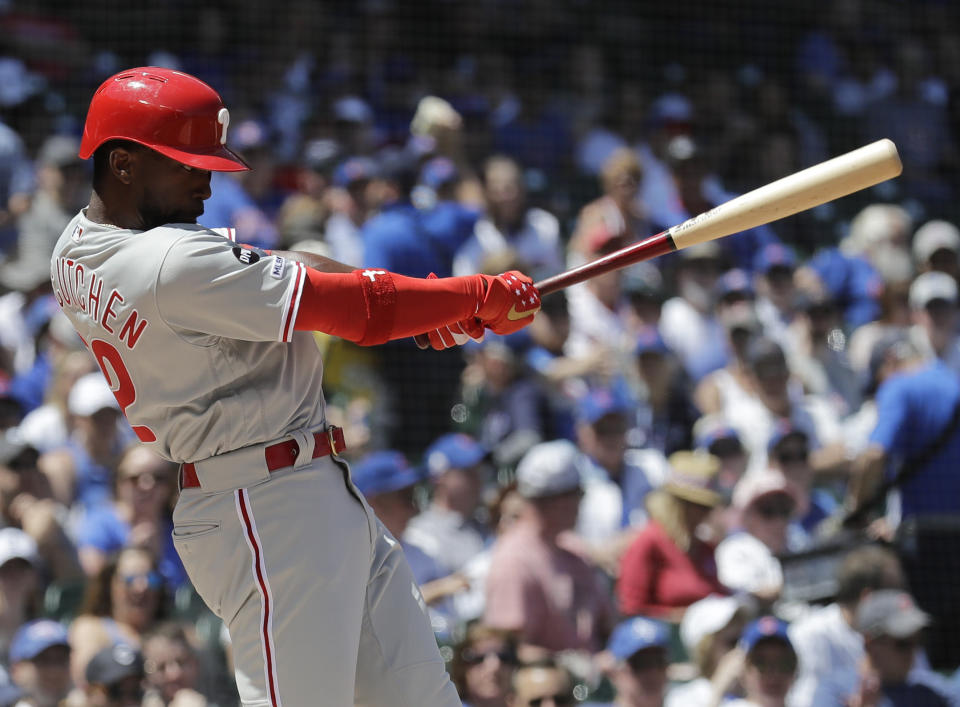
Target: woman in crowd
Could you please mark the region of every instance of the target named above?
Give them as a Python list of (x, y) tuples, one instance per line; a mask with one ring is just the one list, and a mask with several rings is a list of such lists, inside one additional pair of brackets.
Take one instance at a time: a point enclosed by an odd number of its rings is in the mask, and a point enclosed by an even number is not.
[(142, 548), (126, 547), (113, 560), (107, 563), (89, 585), (80, 613), (70, 626), (71, 668), (75, 684), (82, 687), (85, 683), (85, 671), (87, 663), (98, 651), (113, 644), (124, 644), (139, 650), (144, 635), (163, 616), (165, 609), (164, 583), (152, 553)]
[(506, 707), (510, 705), (512, 679), (517, 662), (516, 637), (510, 632), (489, 627), (479, 622), (474, 622), (467, 626), (465, 637), (455, 648), (450, 669), (452, 678), (465, 707)]
[(712, 593), (727, 593), (717, 578), (713, 543), (702, 540), (697, 534), (698, 528), (721, 501), (721, 495), (713, 488), (720, 461), (708, 454), (692, 452), (675, 452), (669, 459), (671, 470), (662, 488), (649, 494), (646, 501), (650, 521), (630, 546), (622, 558), (617, 592), (621, 612), (627, 615), (641, 614), (679, 622), (687, 606)]

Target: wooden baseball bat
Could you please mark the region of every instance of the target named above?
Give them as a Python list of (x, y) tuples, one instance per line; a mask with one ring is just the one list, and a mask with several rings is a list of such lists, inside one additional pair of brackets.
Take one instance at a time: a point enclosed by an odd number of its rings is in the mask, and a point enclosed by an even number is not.
[(669, 229), (588, 263), (545, 279), (535, 284), (541, 295), (546, 295), (596, 276), (684, 248), (730, 235), (798, 213), (898, 176), (903, 168), (895, 145), (890, 139), (882, 139), (863, 147), (805, 169), (737, 197)]

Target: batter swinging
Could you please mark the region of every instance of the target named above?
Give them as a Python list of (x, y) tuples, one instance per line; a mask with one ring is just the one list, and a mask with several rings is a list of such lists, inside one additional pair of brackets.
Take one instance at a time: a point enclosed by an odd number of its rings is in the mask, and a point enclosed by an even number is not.
[(181, 463), (182, 492), (174, 513), (174, 540), (192, 582), (206, 603), (228, 626), (233, 644), (237, 684), (243, 705), (379, 705), (429, 707), (461, 704), (445, 671), (418, 592), (398, 544), (379, 523), (351, 482), (346, 465), (336, 455), (345, 448), (341, 431), (326, 425), (321, 384), (322, 365), (310, 331), (322, 331), (366, 345), (429, 332), (430, 344), (441, 349), (480, 335), (485, 327), (504, 335), (529, 324), (540, 304), (530, 279), (520, 273), (417, 280), (375, 269), (360, 271), (318, 256), (292, 252), (269, 252), (237, 244), (227, 235), (195, 225), (210, 191), (211, 171), (244, 171), (248, 166), (226, 146), (230, 115), (215, 90), (188, 74), (150, 66), (122, 72), (103, 82), (90, 103), (79, 156), (95, 160), (90, 205), (71, 221), (55, 248), (50, 271), (56, 298), (100, 366), (138, 438), (166, 458)]

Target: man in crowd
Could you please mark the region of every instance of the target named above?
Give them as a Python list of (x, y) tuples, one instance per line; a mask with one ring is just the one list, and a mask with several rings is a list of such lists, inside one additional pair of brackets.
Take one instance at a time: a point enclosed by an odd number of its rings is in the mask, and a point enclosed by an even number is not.
[(517, 468), (518, 491), (527, 501), (520, 516), (495, 544), (486, 586), (486, 623), (494, 627), (517, 631), (522, 641), (554, 651), (573, 649), (596, 651), (602, 646), (611, 625), (612, 612), (608, 590), (600, 584), (594, 568), (561, 546), (561, 536), (574, 528), (582, 492), (577, 460), (579, 453), (574, 445), (564, 439), (535, 445), (523, 458)]
[(23, 700), (20, 704), (32, 707), (57, 707), (68, 695), (72, 687), (69, 668), (70, 650), (67, 631), (60, 623), (47, 619), (37, 619), (23, 625), (14, 636), (9, 653), (11, 677), (14, 683), (23, 693)]

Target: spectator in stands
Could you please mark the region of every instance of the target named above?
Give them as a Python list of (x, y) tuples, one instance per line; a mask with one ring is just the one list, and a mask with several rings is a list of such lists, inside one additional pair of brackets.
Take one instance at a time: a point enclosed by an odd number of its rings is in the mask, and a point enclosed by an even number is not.
[(70, 649), (67, 632), (60, 623), (49, 619), (37, 619), (23, 625), (14, 636), (10, 645), (9, 660), (12, 682), (23, 692), (22, 701), (16, 704), (26, 707), (58, 707), (66, 699), (72, 688), (70, 673)]
[(125, 644), (116, 644), (102, 649), (91, 658), (84, 671), (86, 696), (88, 707), (140, 707), (145, 694), (145, 675), (143, 658), (139, 651)]
[(480, 214), (477, 208), (461, 203), (457, 197), (460, 180), (460, 170), (450, 158), (440, 156), (431, 158), (421, 168), (417, 187), (414, 192), (415, 204), (421, 211), (420, 223), (430, 240), (441, 253), (446, 263), (451, 263), (451, 269), (455, 255), (472, 234)]
[(510, 707), (568, 707), (577, 703), (573, 693), (573, 682), (569, 671), (550, 659), (519, 667), (513, 677), (513, 700)]
[(486, 546), (491, 537), (490, 531), (477, 517), (489, 469), (485, 462), (488, 451), (467, 434), (453, 433), (439, 437), (424, 453), (424, 466), (431, 485), (430, 506), (411, 519), (403, 535), (404, 544), (416, 545), (448, 573), (459, 570)]
[[(780, 472), (797, 490), (797, 521), (803, 534), (813, 537), (820, 523), (833, 515), (838, 509), (838, 501), (824, 488), (813, 486), (813, 470), (810, 464), (809, 436), (802, 430), (794, 427), (788, 422), (782, 422), (777, 425), (768, 445), (768, 458), (771, 469)], [(794, 542), (800, 542), (799, 538)]]
[(469, 434), (485, 448), (492, 451), (492, 460), (498, 468), (512, 470), (524, 453), (541, 440), (555, 438), (554, 429), (556, 422), (545, 387), (538, 379), (524, 374), (518, 350), (523, 340), (515, 336), (501, 337), (487, 331), (481, 343), (468, 343), (470, 363), (463, 377), (462, 399), (466, 407), (466, 414), (460, 428)]
[(822, 400), (833, 408), (836, 416), (843, 417), (856, 410), (861, 402), (861, 390), (860, 381), (851, 364), (845, 349), (845, 335), (843, 330), (842, 314), (836, 304), (828, 295), (803, 295), (797, 298), (797, 315), (789, 331), (788, 344), (783, 348), (787, 354), (790, 370), (806, 392)]
[[(569, 355), (580, 358), (589, 357), (597, 347), (607, 347), (619, 360), (619, 367), (623, 367), (633, 345), (632, 319), (628, 301), (622, 288), (623, 272), (618, 269), (592, 277), (583, 283), (565, 290), (569, 305), (571, 327), (565, 350)], [(593, 257), (599, 257), (615, 251), (624, 243), (621, 237), (608, 229), (605, 224), (597, 224), (593, 239), (588, 242), (593, 248)]]
[(668, 682), (667, 673), (670, 636), (667, 625), (659, 621), (642, 617), (636, 617), (625, 620), (616, 626), (607, 645), (607, 650), (614, 662), (608, 673), (616, 693), (615, 700), (608, 707), (663, 707), (665, 694)]
[(942, 220), (931, 220), (919, 227), (914, 234), (911, 247), (915, 265), (918, 272), (938, 271), (946, 273), (956, 280), (960, 280), (960, 230), (952, 223)]
[(42, 596), (44, 587), (37, 547), (33, 539), (20, 529), (9, 527), (0, 530), (0, 655), (5, 654), (9, 647), (12, 637), (21, 625), (39, 614), (42, 603)]
[(332, 183), (335, 188), (324, 195), (324, 200), (329, 202), (331, 212), (325, 223), (323, 239), (330, 249), (332, 258), (342, 263), (353, 264), (362, 263), (364, 258), (364, 242), (361, 230), (371, 214), (372, 207), (369, 193), (371, 181), (375, 178), (378, 172), (378, 166), (374, 160), (368, 157), (359, 156), (347, 158), (333, 170)]
[(96, 370), (96, 365), (88, 351), (82, 344), (65, 315), (61, 312), (51, 318), (47, 339), (52, 344), (51, 371), (44, 392), (44, 403), (23, 417), (19, 427), (24, 439), (41, 453), (43, 465), (51, 458), (47, 453), (65, 447), (69, 440), (71, 420), (68, 408), (69, 394), (76, 382), (84, 375)]
[[(787, 632), (787, 624), (773, 616), (764, 616), (747, 625), (741, 638), (739, 648), (742, 653), (742, 660), (739, 671), (730, 671), (742, 687), (744, 697), (723, 702), (731, 707), (785, 707), (790, 689), (797, 671), (797, 656)], [(719, 698), (728, 691), (721, 690), (715, 697)]]
[(453, 271), (456, 276), (484, 272), (485, 262), (493, 256), (503, 256), (505, 251), (513, 251), (515, 261), (523, 264), (535, 279), (561, 272), (563, 268), (559, 221), (546, 210), (529, 206), (521, 169), (518, 163), (507, 156), (493, 156), (484, 164), (483, 179), (486, 202), (486, 212), (477, 223), (473, 234), (459, 250), (454, 261)]
[(76, 579), (81, 576), (76, 547), (68, 535), (65, 525), (66, 509), (54, 499), (49, 479), (38, 468), (38, 451), (24, 440), (19, 428), (13, 428), (0, 438), (0, 513), (5, 524), (23, 529), (37, 543), (37, 550), (51, 579), (59, 581)]
[(78, 156), (80, 142), (75, 136), (53, 135), (45, 140), (39, 151), (36, 162), (36, 188), (27, 210), (18, 221), (18, 234), (16, 246), (0, 265), (0, 285), (3, 289), (31, 293), (39, 285), (49, 280), (49, 262), (55, 243), (71, 218), (86, 204), (89, 193), (88, 165)]
[[(849, 551), (843, 558), (836, 576), (836, 586), (833, 603), (813, 610), (793, 623), (788, 631), (798, 654), (800, 671), (793, 695), (797, 707), (818, 707), (825, 704), (844, 704), (858, 690), (861, 666), (865, 657), (863, 639), (856, 629), (856, 619), (860, 605), (873, 593), (883, 590), (900, 590), (905, 587), (906, 579), (899, 560), (893, 552), (878, 545), (867, 545)], [(914, 672), (913, 679), (922, 681), (929, 673), (921, 669)]]
[(435, 559), (424, 552), (420, 547), (410, 544), (403, 539), (405, 530), (417, 511), (414, 499), (415, 486), (423, 480), (421, 470), (410, 465), (401, 453), (393, 450), (382, 450), (371, 453), (357, 462), (352, 469), (352, 477), (357, 487), (364, 495), (377, 516), (391, 534), (399, 540), (417, 583), (421, 586), (448, 574)]
[(740, 516), (739, 528), (719, 543), (716, 552), (718, 576), (722, 584), (732, 591), (750, 593), (768, 605), (778, 598), (783, 586), (783, 573), (776, 555), (788, 550), (788, 528), (798, 512), (800, 492), (780, 472), (768, 471), (744, 477), (734, 491), (733, 504)]
[(676, 269), (676, 295), (666, 301), (663, 305), (659, 328), (668, 347), (677, 354), (691, 379), (696, 382), (708, 373), (722, 367), (727, 361), (727, 352), (716, 345), (725, 339), (723, 327), (715, 313), (715, 299), (717, 282), (721, 273), (721, 251), (716, 242), (711, 241), (682, 250), (677, 256)]
[(71, 389), (68, 400), (68, 409), (72, 422), (72, 432), (65, 448), (47, 453), (42, 462), (42, 469), (50, 476), (56, 498), (69, 507), (75, 502), (84, 509), (91, 508), (109, 499), (116, 465), (124, 449), (133, 436), (122, 417), (115, 397), (102, 373), (97, 371), (85, 375), (78, 379)]
[(463, 640), (455, 646), (450, 667), (451, 676), (465, 707), (507, 707), (511, 705), (512, 679), (518, 661), (516, 639), (511, 632), (489, 627), (479, 622), (474, 622), (467, 625)]
[(144, 639), (143, 648), (144, 665), (148, 688), (148, 699), (153, 699), (156, 703), (156, 707), (206, 707), (207, 701), (200, 691), (200, 679), (201, 667), (196, 650), (188, 638), (183, 626), (173, 622), (165, 622), (156, 626)]
[(141, 444), (133, 444), (125, 451), (118, 464), (114, 484), (115, 490), (111, 501), (90, 509), (84, 516), (77, 531), (77, 542), (81, 564), (87, 577), (96, 577), (112, 555), (124, 547), (138, 547), (146, 549), (153, 555), (168, 587), (173, 590), (187, 582), (187, 576), (172, 541), (171, 499), (173, 495), (177, 467)]
[(894, 707), (947, 707), (948, 701), (929, 686), (910, 681), (909, 676), (921, 644), (921, 631), (931, 624), (931, 617), (918, 608), (909, 594), (903, 591), (883, 589), (873, 592), (860, 603), (855, 620), (857, 631), (863, 636), (866, 664), (862, 671), (859, 691), (853, 696), (852, 703), (856, 705), (870, 705), (881, 701)]
[(697, 669), (697, 677), (690, 681), (670, 689), (665, 702), (665, 707), (711, 707), (714, 688), (712, 681), (720, 665), (731, 661), (729, 655), (736, 650), (738, 641), (752, 613), (751, 603), (743, 597), (711, 595), (692, 604), (686, 611), (680, 624), (680, 636), (687, 655)]
[(958, 288), (955, 278), (942, 272), (932, 271), (919, 275), (910, 286), (909, 296), (913, 325), (910, 331), (911, 340), (920, 352), (928, 359), (939, 359), (956, 374), (960, 374), (960, 337), (957, 333), (958, 309)]
[[(324, 241), (331, 246), (331, 258), (344, 263), (362, 263), (362, 245), (358, 244), (356, 255), (344, 258), (334, 247), (329, 235), (329, 221), (335, 208), (348, 209), (351, 203), (346, 191), (339, 188), (332, 190), (334, 168), (340, 155), (340, 147), (335, 141), (328, 139), (312, 139), (303, 145), (299, 161), (292, 177), (296, 189), (283, 200), (276, 218), (282, 244), (286, 247), (301, 241)], [(358, 234), (354, 233), (355, 238), (359, 240)]]
[(717, 578), (713, 542), (706, 542), (697, 535), (697, 530), (722, 499), (715, 486), (720, 461), (705, 453), (677, 452), (669, 458), (670, 470), (662, 487), (647, 496), (646, 505), (650, 520), (626, 551), (621, 561), (620, 574), (616, 589), (620, 611), (626, 615), (644, 614), (678, 622), (687, 606), (712, 593), (727, 593)]
[(838, 248), (822, 248), (797, 275), (807, 288), (818, 287), (829, 295), (843, 310), (847, 326), (856, 327), (875, 319), (879, 314), (878, 298), (885, 283), (895, 283), (909, 280), (913, 272), (906, 246), (912, 223), (909, 215), (902, 207), (885, 204), (872, 204), (860, 211), (851, 222), (849, 232)]
[(603, 195), (587, 204), (581, 209), (577, 219), (577, 224), (568, 246), (568, 265), (578, 265), (595, 257), (595, 250), (589, 242), (598, 225), (603, 226), (612, 233), (621, 235), (625, 246), (652, 234), (651, 227), (638, 198), (639, 188), (643, 178), (643, 170), (637, 153), (630, 148), (622, 147), (615, 150), (605, 161), (600, 175)]
[(484, 620), (488, 625), (517, 632), (521, 641), (555, 651), (573, 649), (596, 651), (602, 646), (612, 623), (612, 611), (606, 589), (601, 584), (594, 568), (560, 546), (560, 536), (574, 528), (582, 492), (576, 461), (579, 453), (574, 445), (564, 440), (536, 444), (523, 458), (517, 468), (518, 491), (526, 501), (518, 519), (495, 542), (486, 586), (486, 607)]
[(112, 645), (122, 645), (132, 649), (139, 649), (145, 634), (162, 618), (166, 608), (163, 577), (158, 571), (153, 555), (142, 548), (125, 548), (117, 555), (115, 560), (107, 563), (98, 575), (88, 586), (80, 612), (69, 627), (70, 644), (72, 648), (71, 667), (74, 682), (81, 687), (86, 683), (85, 666), (98, 651)]
[(682, 367), (668, 348), (655, 327), (643, 327), (637, 334), (633, 352), (639, 386), (639, 397), (635, 428), (630, 438), (631, 446), (641, 447), (667, 456), (676, 451), (691, 448), (693, 440), (691, 429), (699, 413), (693, 401), (690, 381)]
[(759, 473), (767, 468), (767, 446), (778, 419), (789, 419), (793, 426), (806, 431), (812, 446), (817, 451), (811, 460), (816, 472), (824, 472), (846, 462), (845, 452), (836, 441), (839, 427), (836, 412), (816, 396), (806, 396), (793, 380), (782, 348), (770, 339), (759, 338), (750, 342), (746, 359), (748, 368), (747, 387), (741, 389), (747, 394), (734, 397), (724, 409), (724, 420), (736, 430), (749, 456), (748, 474)]

